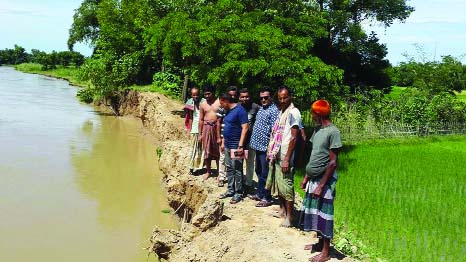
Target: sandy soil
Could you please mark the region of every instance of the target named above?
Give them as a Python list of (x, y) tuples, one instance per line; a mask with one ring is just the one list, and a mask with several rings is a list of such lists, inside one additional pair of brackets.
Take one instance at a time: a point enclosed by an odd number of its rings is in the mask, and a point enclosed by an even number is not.
[[(215, 177), (203, 182), (202, 176), (190, 176), (187, 169), (189, 148), (189, 137), (184, 133), (183, 126), (184, 120), (181, 116), (182, 103), (172, 100), (160, 94), (129, 92), (122, 97), (119, 109), (121, 115), (132, 115), (141, 119), (144, 124), (156, 137), (160, 138), (159, 146), (162, 150), (160, 165), (164, 175), (163, 179), (167, 187), (168, 199), (171, 206), (181, 220), (181, 227), (179, 231), (155, 229), (151, 240), (152, 244), (150, 249), (161, 258), (171, 261), (306, 261), (317, 252), (313, 254), (302, 249), (306, 244), (318, 241), (312, 233), (305, 233), (296, 228), (283, 228), (278, 226), (282, 220), (271, 216), (276, 205), (264, 208), (255, 208), (255, 201), (247, 199), (235, 205), (229, 204), (229, 199), (219, 200), (217, 196), (225, 191), (226, 187), (220, 188), (216, 186)], [(333, 249), (331, 261), (352, 261), (349, 257), (344, 257)]]

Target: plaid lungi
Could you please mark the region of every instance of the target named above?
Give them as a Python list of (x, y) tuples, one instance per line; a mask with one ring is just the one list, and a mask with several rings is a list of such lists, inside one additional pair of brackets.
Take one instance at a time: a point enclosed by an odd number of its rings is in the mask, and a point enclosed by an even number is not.
[(299, 224), (303, 226), (303, 231), (313, 231), (321, 233), (325, 237), (330, 239), (333, 238), (334, 216), (334, 200), (336, 193), (336, 186), (337, 176), (335, 172), (332, 177), (330, 177), (323, 189), (322, 194), (320, 198), (313, 198), (312, 193), (318, 185), (322, 177), (322, 176), (309, 181), (306, 186), (305, 192), (305, 196), (301, 210), (300, 220)]

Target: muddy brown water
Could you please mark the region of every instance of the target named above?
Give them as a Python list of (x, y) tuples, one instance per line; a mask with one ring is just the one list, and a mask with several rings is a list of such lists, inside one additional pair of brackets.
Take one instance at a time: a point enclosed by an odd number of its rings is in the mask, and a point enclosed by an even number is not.
[(8, 67), (0, 67), (0, 261), (113, 261), (157, 261), (153, 256), (147, 259), (147, 251), (143, 250), (154, 225), (164, 228), (177, 228), (176, 220), (170, 215), (163, 212), (168, 206), (165, 193), (161, 184), (156, 155), (156, 147), (137, 120), (103, 115), (96, 112), (92, 107), (78, 102), (75, 96), (77, 89), (60, 80), (38, 75), (25, 74)]

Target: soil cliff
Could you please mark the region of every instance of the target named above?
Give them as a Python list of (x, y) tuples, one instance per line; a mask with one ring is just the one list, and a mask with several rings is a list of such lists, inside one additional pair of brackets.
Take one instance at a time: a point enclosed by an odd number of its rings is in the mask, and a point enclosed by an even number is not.
[[(247, 199), (235, 205), (229, 204), (229, 199), (219, 200), (218, 196), (226, 190), (217, 186), (213, 177), (204, 182), (202, 176), (190, 176), (187, 168), (190, 144), (188, 135), (184, 132), (181, 103), (155, 93), (140, 93), (132, 91), (122, 94), (117, 105), (119, 115), (130, 115), (140, 118), (143, 123), (159, 140), (160, 166), (163, 172), (163, 180), (166, 186), (170, 205), (181, 221), (181, 226), (179, 230), (169, 230), (155, 229), (151, 238), (150, 250), (155, 253), (159, 258), (171, 261), (307, 261), (313, 254), (302, 249), (306, 244), (318, 241), (312, 233), (305, 233), (296, 228), (285, 228), (279, 227), (281, 220), (270, 215), (277, 206), (258, 208), (253, 205), (257, 202)], [(351, 260), (333, 252), (331, 261), (345, 260)]]

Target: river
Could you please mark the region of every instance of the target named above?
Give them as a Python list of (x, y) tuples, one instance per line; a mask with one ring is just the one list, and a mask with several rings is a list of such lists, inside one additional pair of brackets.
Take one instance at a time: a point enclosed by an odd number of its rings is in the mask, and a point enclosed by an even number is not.
[(143, 250), (154, 226), (165, 228), (176, 228), (177, 224), (171, 215), (163, 212), (168, 206), (161, 181), (156, 158), (156, 147), (138, 120), (100, 114), (92, 107), (79, 102), (75, 96), (77, 89), (64, 81), (43, 76), (21, 73), (10, 67), (0, 67), (0, 261), (32, 261), (37, 262), (48, 261), (120, 261), (125, 262), (156, 261), (153, 255), (147, 260), (147, 251)]

